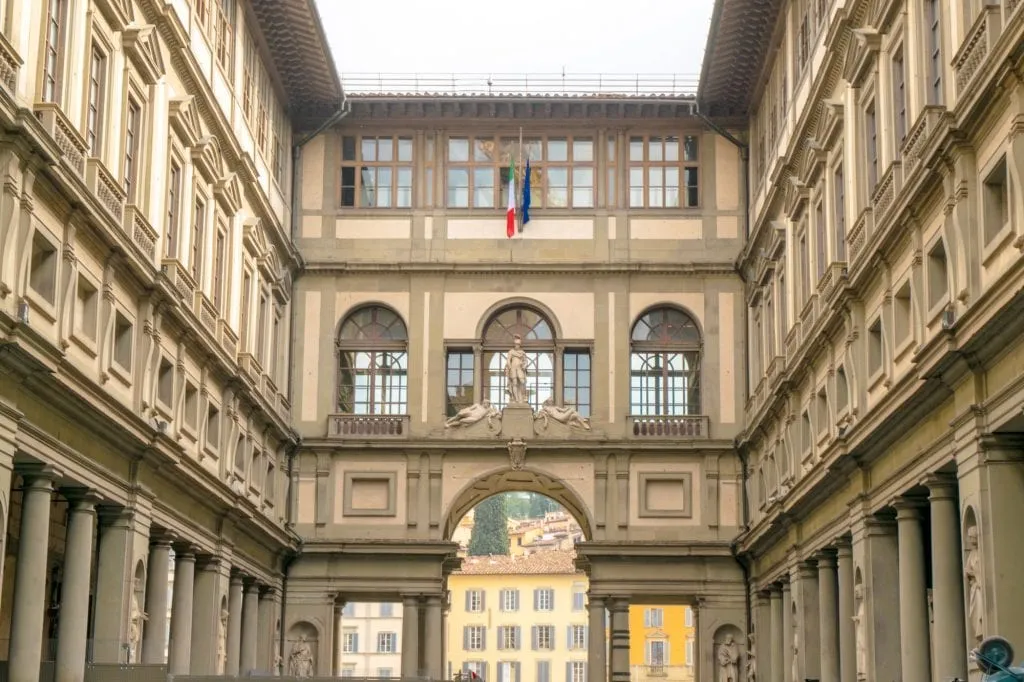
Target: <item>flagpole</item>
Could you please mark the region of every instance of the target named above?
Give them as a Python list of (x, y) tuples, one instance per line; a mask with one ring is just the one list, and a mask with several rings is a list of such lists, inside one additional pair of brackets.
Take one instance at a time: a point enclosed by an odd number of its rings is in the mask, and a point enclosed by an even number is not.
[[(523, 168), (522, 163), (523, 151), (523, 129), (520, 125), (519, 132), (519, 167)], [(521, 203), (517, 196), (517, 208), (518, 230), (521, 234), (523, 228), (522, 213), (520, 205)], [(524, 184), (525, 182), (525, 168), (522, 172), (524, 173)]]

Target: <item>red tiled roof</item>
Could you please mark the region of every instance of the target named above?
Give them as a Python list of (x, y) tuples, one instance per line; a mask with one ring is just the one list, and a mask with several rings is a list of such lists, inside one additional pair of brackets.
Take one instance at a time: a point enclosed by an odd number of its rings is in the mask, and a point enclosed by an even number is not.
[(574, 564), (575, 550), (554, 550), (534, 553), (526, 556), (468, 556), (463, 559), (461, 570), (455, 574), (476, 575), (506, 575), (511, 574), (522, 575), (573, 574), (578, 572)]

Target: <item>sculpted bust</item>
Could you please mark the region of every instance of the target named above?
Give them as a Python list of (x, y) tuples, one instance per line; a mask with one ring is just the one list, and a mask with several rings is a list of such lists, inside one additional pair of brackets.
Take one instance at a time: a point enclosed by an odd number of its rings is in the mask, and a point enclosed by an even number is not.
[(549, 397), (544, 402), (541, 408), (535, 415), (535, 419), (542, 422), (543, 428), (547, 428), (549, 424), (549, 419), (570, 427), (579, 428), (585, 430), (591, 430), (589, 420), (581, 416), (577, 410), (571, 407), (563, 407), (556, 405), (553, 398)]
[(460, 410), (457, 414), (450, 418), (445, 423), (445, 427), (449, 428), (472, 425), (482, 420), (486, 419), (489, 427), (494, 427), (493, 420), (495, 417), (500, 418), (500, 412), (494, 408), (489, 399), (484, 399), (479, 403), (475, 403)]

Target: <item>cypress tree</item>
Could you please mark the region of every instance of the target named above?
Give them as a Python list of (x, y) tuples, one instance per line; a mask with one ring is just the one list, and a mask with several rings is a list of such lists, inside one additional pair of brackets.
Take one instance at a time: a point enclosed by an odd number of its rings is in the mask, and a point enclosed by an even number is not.
[(478, 504), (475, 508), (474, 515), (474, 524), (468, 545), (468, 554), (472, 556), (499, 555), (508, 555), (510, 546), (508, 531), (508, 518), (506, 508), (506, 500), (504, 495), (500, 494), (491, 497)]

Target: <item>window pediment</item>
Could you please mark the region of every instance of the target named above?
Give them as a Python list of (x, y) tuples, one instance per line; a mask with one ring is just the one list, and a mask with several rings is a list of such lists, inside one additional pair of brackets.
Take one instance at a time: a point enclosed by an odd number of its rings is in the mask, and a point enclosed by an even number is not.
[(112, 31), (123, 31), (132, 18), (131, 7), (130, 0), (94, 0), (94, 4), (99, 10), (101, 14), (108, 23)]
[(122, 44), (127, 55), (133, 62), (145, 82), (149, 85), (154, 85), (166, 72), (159, 42), (159, 37), (155, 30), (155, 26), (150, 24), (134, 24), (125, 28), (122, 32)]
[(169, 103), (169, 119), (172, 130), (180, 137), (183, 144), (188, 147), (194, 147), (203, 136), (201, 122), (195, 105), (193, 95), (187, 95), (171, 99)]
[(784, 209), (786, 214), (794, 221), (798, 220), (806, 208), (810, 192), (808, 186), (795, 177), (790, 177), (789, 182), (786, 187), (784, 197)]
[(207, 135), (196, 142), (192, 147), (192, 159), (197, 168), (206, 178), (209, 182), (213, 183), (220, 179), (222, 175), (223, 161), (219, 144), (215, 136)]
[(854, 40), (850, 41), (844, 64), (844, 78), (854, 87), (861, 87), (875, 64), (876, 57), (881, 46), (882, 34), (876, 29), (871, 27), (853, 28)]
[(236, 174), (229, 172), (222, 176), (218, 181), (214, 183), (214, 196), (222, 206), (227, 214), (231, 216), (238, 212), (242, 206), (242, 201), (241, 192)]

